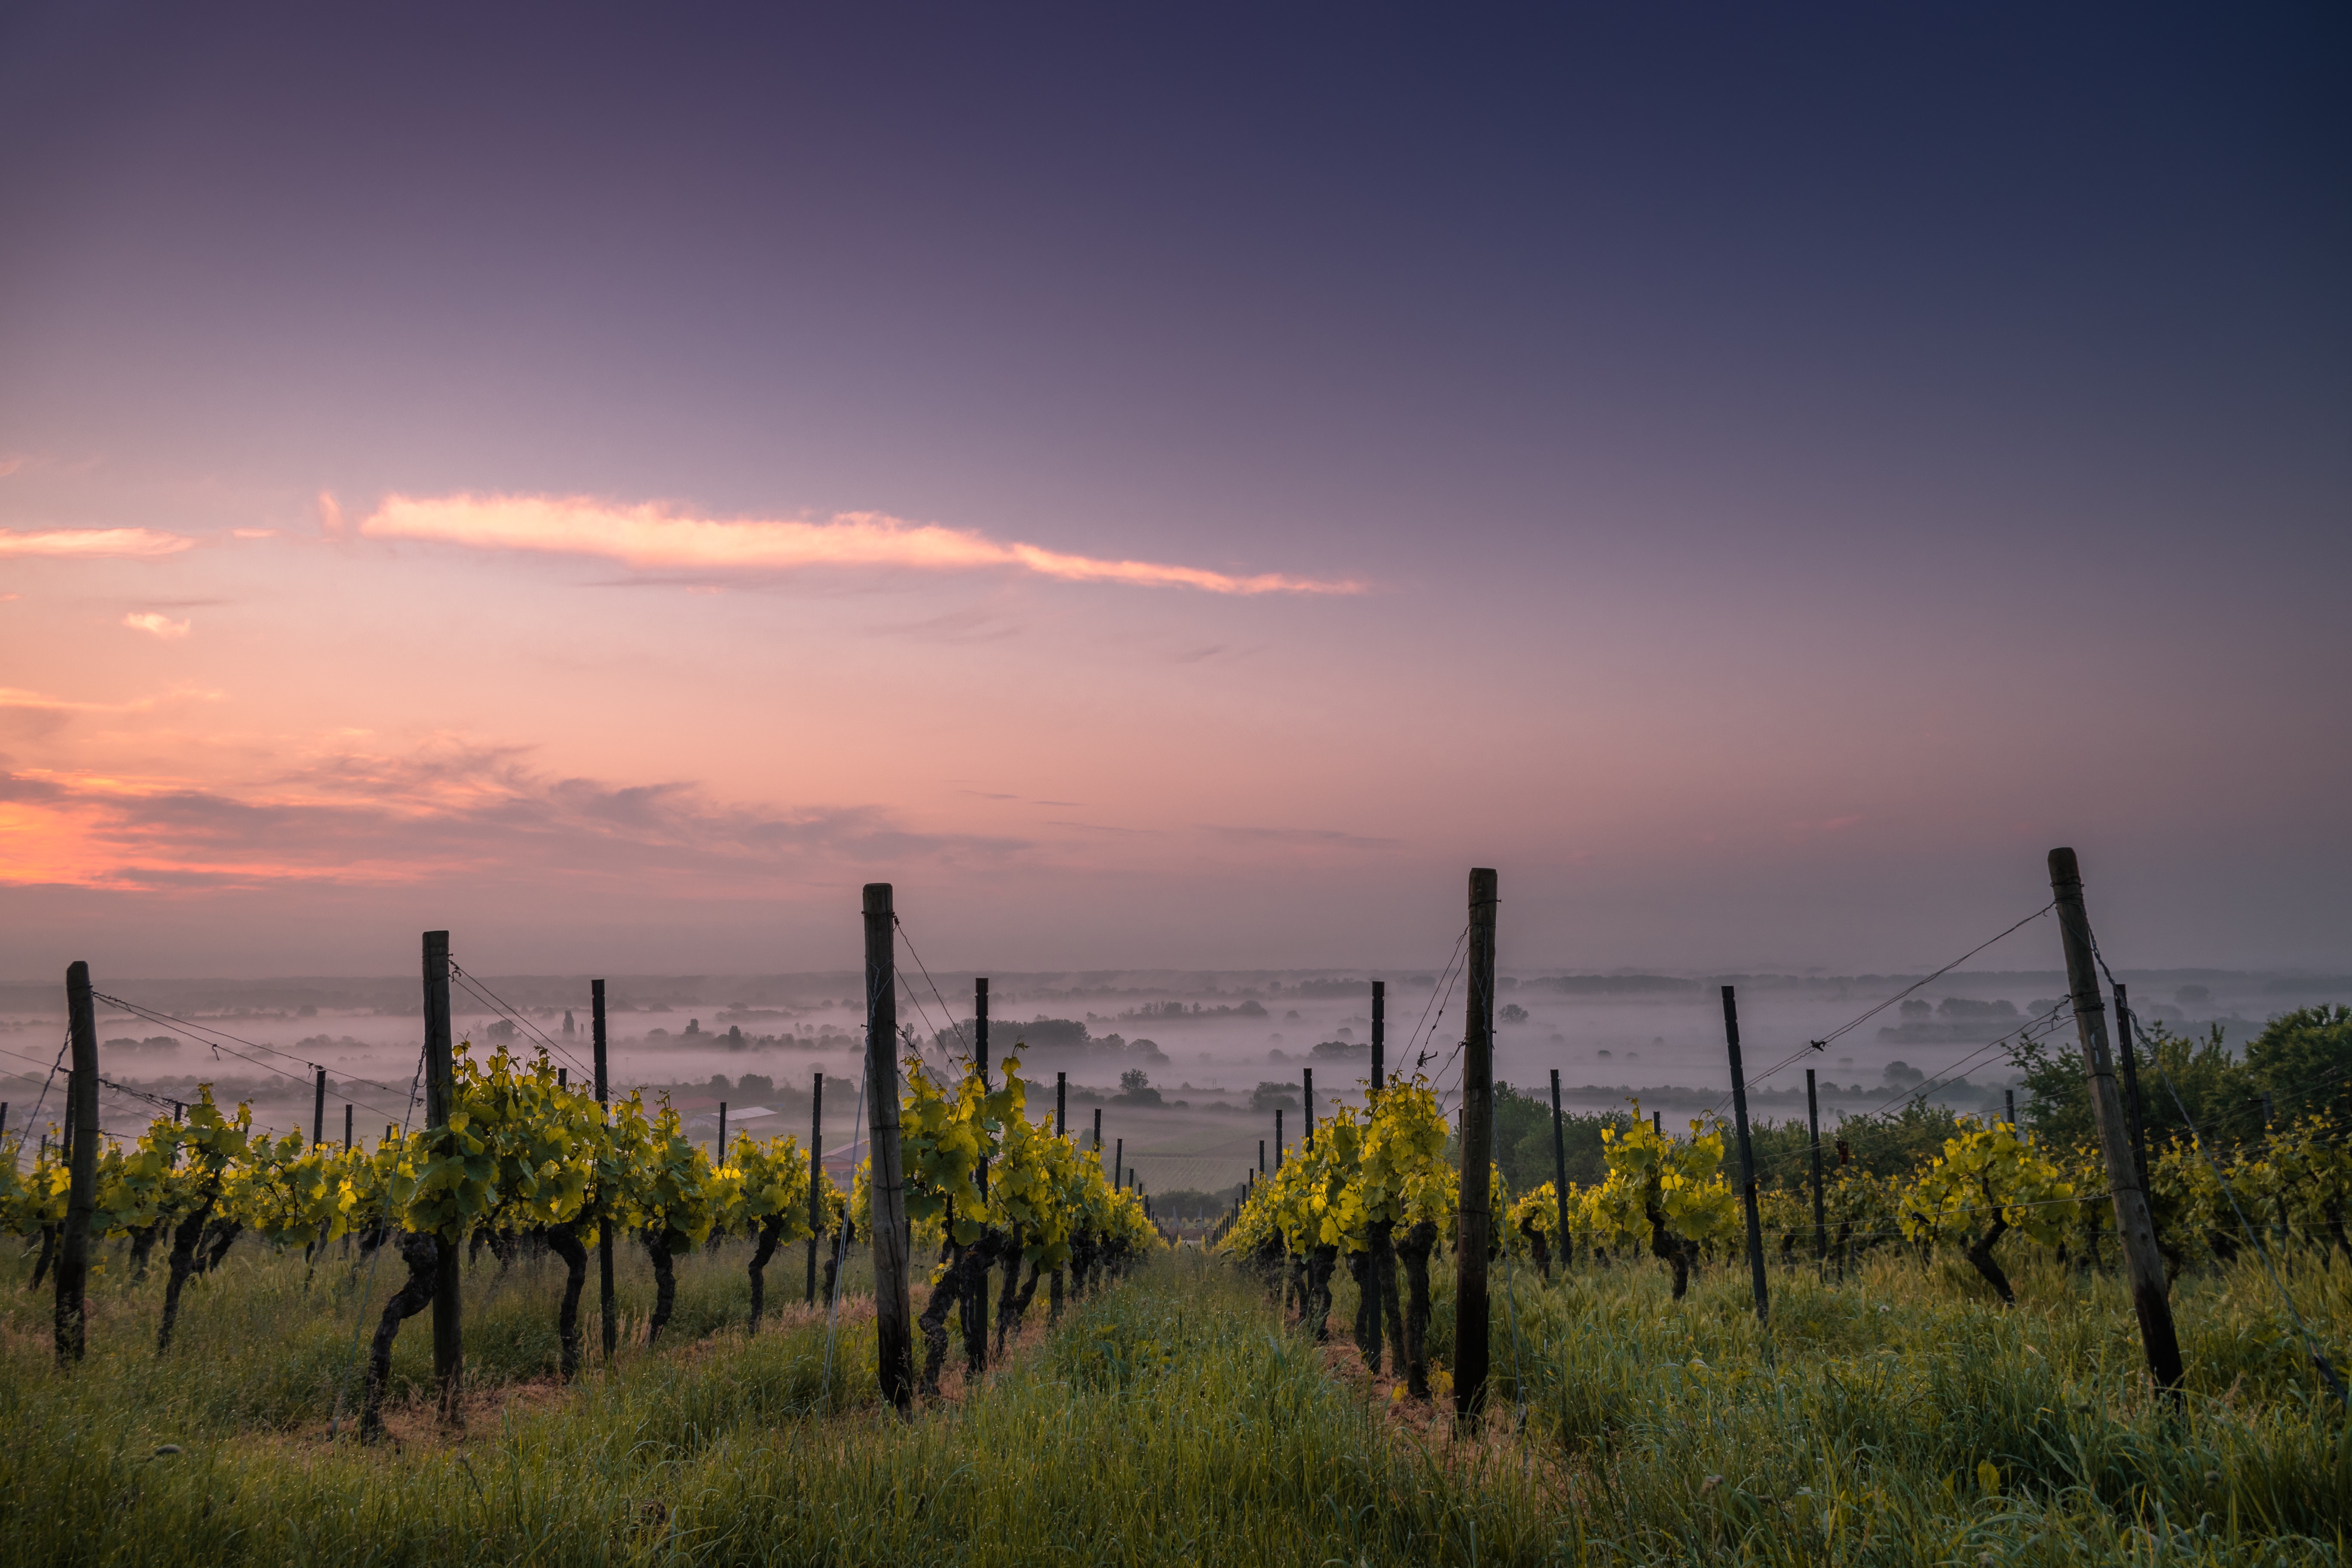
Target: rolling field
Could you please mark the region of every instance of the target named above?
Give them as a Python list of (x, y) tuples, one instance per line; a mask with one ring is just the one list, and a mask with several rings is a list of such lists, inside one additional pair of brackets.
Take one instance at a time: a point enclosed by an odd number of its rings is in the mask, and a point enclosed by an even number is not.
[[(734, 1243), (681, 1260), (677, 1313), (658, 1350), (626, 1340), (614, 1368), (557, 1382), (553, 1267), (481, 1260), (466, 1279), (469, 1396), (462, 1429), (442, 1428), (415, 1397), (430, 1367), (423, 1317), (399, 1339), (391, 1442), (328, 1436), (362, 1314), (371, 1328), (387, 1281), (336, 1253), (306, 1287), (302, 1259), (247, 1243), (191, 1290), (171, 1358), (152, 1353), (158, 1281), (132, 1284), (114, 1247), (92, 1288), (89, 1360), (64, 1375), (49, 1361), (47, 1292), (26, 1290), (27, 1261), (0, 1260), (0, 1522), (15, 1561), (61, 1563), (2341, 1563), (2352, 1521), (2352, 1439), (2256, 1268), (2184, 1277), (2174, 1291), (2192, 1384), (2178, 1414), (2150, 1395), (2124, 1293), (2114, 1279), (2029, 1263), (2015, 1271), (2021, 1304), (2004, 1310), (1958, 1267), (1882, 1254), (1841, 1286), (1777, 1268), (1772, 1331), (1758, 1330), (1739, 1270), (1710, 1267), (1679, 1304), (1647, 1261), (1544, 1282), (1524, 1261), (1497, 1272), (1495, 1397), (1483, 1428), (1466, 1433), (1364, 1373), (1344, 1330), (1353, 1304), (1343, 1279), (1327, 1346), (1280, 1316), (1255, 1277), (1192, 1247), (1160, 1257), (1046, 1328), (1042, 1292), (1021, 1342), (979, 1387), (959, 1384), (902, 1422), (877, 1401), (869, 1317), (853, 1293), (830, 1348), (823, 1318), (799, 1307), (801, 1254), (780, 1255), (770, 1285), (790, 1305), (756, 1338), (744, 1333), (746, 1247)], [(2352, 1329), (2352, 1269), (2304, 1264), (2288, 1281), (2305, 1320), (2337, 1346)], [(620, 1303), (633, 1327), (651, 1304), (651, 1271), (624, 1248)], [(1431, 1348), (1441, 1367), (1451, 1359), (1450, 1270), (1440, 1268)]]

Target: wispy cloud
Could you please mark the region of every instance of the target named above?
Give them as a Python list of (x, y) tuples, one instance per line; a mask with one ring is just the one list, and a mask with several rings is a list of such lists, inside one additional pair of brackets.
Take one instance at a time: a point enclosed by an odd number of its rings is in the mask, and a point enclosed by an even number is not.
[(1235, 842), (1357, 850), (1386, 849), (1399, 847), (1401, 839), (1359, 836), (1335, 830), (1203, 825), (1203, 830)]
[(588, 878), (695, 889), (700, 898), (752, 892), (845, 863), (866, 868), (910, 858), (995, 865), (1027, 847), (1020, 838), (919, 832), (877, 806), (738, 807), (713, 803), (689, 784), (625, 784), (536, 772), (521, 748), (444, 743), (395, 756), (341, 751), (291, 772), (243, 785), (36, 769), (0, 772), (0, 883), (61, 883), (122, 889), (416, 883), (455, 876), (541, 884), (550, 894)]
[(616, 560), (640, 569), (709, 571), (777, 571), (824, 566), (877, 566), (936, 571), (1013, 568), (1064, 581), (1181, 587), (1226, 595), (1357, 593), (1363, 585), (1351, 580), (1304, 578), (1277, 574), (1232, 574), (1196, 567), (1071, 554), (1018, 542), (999, 542), (975, 531), (914, 522), (876, 512), (846, 512), (824, 521), (699, 518), (652, 504), (622, 505), (586, 497), (459, 494), (436, 498), (387, 497), (357, 531), (368, 538), (431, 541), (477, 548), (581, 554)]
[(135, 527), (89, 530), (0, 531), (0, 556), (40, 556), (68, 558), (153, 558), (173, 554), (193, 547), (197, 542), (192, 537)]
[(162, 639), (170, 640), (185, 637), (191, 629), (191, 620), (184, 619), (174, 621), (161, 614), (152, 612), (132, 612), (125, 616), (123, 623), (126, 626), (148, 633)]

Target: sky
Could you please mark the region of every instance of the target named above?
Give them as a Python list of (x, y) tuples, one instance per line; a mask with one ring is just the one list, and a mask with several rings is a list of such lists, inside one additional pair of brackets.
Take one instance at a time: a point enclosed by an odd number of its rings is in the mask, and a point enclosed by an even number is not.
[[(919, 952), (957, 968), (1437, 966), (1462, 926), (1467, 868), (1498, 868), (1505, 967), (1887, 971), (1940, 963), (2047, 901), (2046, 850), (2078, 848), (2103, 948), (2133, 964), (2352, 964), (2352, 620), (2342, 608), (2352, 549), (2352, 22), (2335, 7), (3, 7), (0, 26), (0, 972), (163, 975), (406, 973), (434, 927), (480, 973), (802, 972), (857, 962), (859, 885), (887, 879)], [(2036, 936), (1996, 966), (2055, 964)]]

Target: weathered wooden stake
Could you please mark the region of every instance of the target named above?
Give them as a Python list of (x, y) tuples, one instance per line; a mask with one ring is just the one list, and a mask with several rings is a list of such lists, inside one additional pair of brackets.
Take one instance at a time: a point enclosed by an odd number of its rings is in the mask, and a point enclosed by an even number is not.
[(1053, 1136), (1065, 1137), (1068, 1135), (1066, 1118), (1067, 1079), (1066, 1071), (1056, 1071), (1055, 1119), (1050, 1131)]
[(809, 1238), (807, 1246), (805, 1303), (814, 1305), (817, 1273), (817, 1259), (824, 1218), (824, 1207), (822, 1199), (823, 1161), (822, 1100), (824, 1079), (822, 1071), (814, 1074), (810, 1150)]
[(310, 1129), (310, 1142), (314, 1146), (325, 1143), (327, 1140), (324, 1120), (324, 1112), (327, 1081), (327, 1071), (322, 1066), (316, 1069), (314, 1091), (314, 1114)]
[(89, 1267), (89, 1244), (96, 1197), (99, 1127), (97, 1111), (98, 1064), (93, 998), (88, 963), (77, 960), (69, 965), (67, 980), (71, 1068), (68, 1087), (67, 1128), (70, 1137), (68, 1204), (59, 1237), (56, 1262), (54, 1331), (56, 1357), (60, 1364), (83, 1360), (86, 1349), (86, 1292)]
[(1112, 1185), (1115, 1192), (1122, 1186), (1125, 1171), (1123, 1164), (1123, 1137), (1115, 1141), (1114, 1165)]
[(2017, 1124), (2015, 1100), (2013, 1089), (2004, 1089), (2005, 1113), (2007, 1123), (2014, 1132)]
[(866, 884), (864, 892), (866, 985), (868, 1007), (867, 1055), (869, 1131), (872, 1142), (870, 1226), (876, 1281), (877, 1379), (881, 1393), (900, 1412), (908, 1408), (913, 1395), (912, 1325), (908, 1273), (909, 1244), (904, 1202), (899, 1130), (899, 1076), (896, 1052), (897, 1037), (894, 912), (891, 884)]
[(2121, 1245), (2149, 1370), (2159, 1388), (2177, 1399), (2184, 1369), (2168, 1301), (2168, 1289), (2147, 1199), (2132, 1155), (2129, 1134), (2109, 1052), (2105, 1016), (2077, 858), (2070, 847), (2050, 851), (2049, 868), (2069, 975), (2072, 1001)]
[(1100, 1107), (1096, 1107), (1093, 1111), (1092, 1149), (1098, 1156), (1103, 1145), (1102, 1130), (1102, 1111)]
[(1370, 1070), (1368, 1101), (1384, 1087), (1385, 983), (1375, 979), (1372, 984), (1371, 1013)]
[(342, 1142), (344, 1150), (348, 1152), (353, 1146), (354, 1108), (351, 1102), (346, 1103), (345, 1126)]
[(1769, 1316), (1768, 1283), (1760, 1225), (1760, 1215), (1750, 1138), (1734, 987), (1727, 984), (1721, 988), (1741, 1174), (1747, 1237), (1756, 1311), (1760, 1321)]
[(1312, 1068), (1302, 1068), (1303, 1076), (1303, 1147), (1311, 1149), (1315, 1125), (1315, 1107)]
[(1823, 1175), (1815, 1069), (1808, 1068), (1806, 1073), (1810, 1131), (1810, 1155), (1817, 1263), (1825, 1266), (1827, 1245)]
[(2148, 1191), (2148, 1169), (2141, 1100), (2138, 1083), (2132, 1014), (2128, 1006), (2127, 987), (2119, 982), (2113, 985), (2124, 1100), (2135, 1163), (2143, 1192)]
[[(617, 1352), (617, 1316), (613, 1222), (609, 1213), (599, 1226), (600, 1334), (603, 1358), (609, 1363)], [(608, 1041), (605, 982), (600, 978), (592, 980), (592, 1043), (595, 1096), (609, 1123)]]
[(1467, 970), (1462, 1078), (1461, 1160), (1456, 1255), (1455, 1409), (1457, 1422), (1473, 1422), (1484, 1410), (1489, 1371), (1489, 1309), (1486, 1269), (1489, 1245), (1493, 1129), (1493, 1029), (1498, 878), (1492, 868), (1475, 868), (1469, 873)]
[[(449, 989), (449, 932), (441, 931), (423, 934), (423, 976), (428, 1127), (445, 1128), (454, 1109), (455, 1093)], [(457, 1419), (462, 1373), (462, 1304), (458, 1244), (436, 1234), (435, 1243), (437, 1254), (433, 1306), (435, 1372), (441, 1416), (446, 1422)]]
[(1555, 1150), (1555, 1186), (1559, 1215), (1559, 1245), (1564, 1274), (1573, 1256), (1570, 1248), (1570, 1230), (1567, 1177), (1565, 1164), (1564, 1131), (1559, 1069), (1550, 1069), (1549, 1077)]
[(727, 1142), (728, 1102), (722, 1101), (719, 1105), (718, 1134), (713, 1165), (724, 1165), (726, 1158)]

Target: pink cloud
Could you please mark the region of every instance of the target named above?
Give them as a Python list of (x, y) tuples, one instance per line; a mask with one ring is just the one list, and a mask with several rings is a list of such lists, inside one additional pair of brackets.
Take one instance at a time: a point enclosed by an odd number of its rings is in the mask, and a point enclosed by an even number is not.
[(155, 612), (135, 612), (125, 615), (123, 623), (126, 626), (145, 632), (163, 639), (169, 640), (185, 637), (191, 629), (191, 622), (186, 619), (174, 620)]
[(402, 756), (343, 752), (271, 778), (222, 784), (180, 778), (32, 769), (0, 772), (0, 885), (55, 883), (119, 889), (187, 890), (316, 884), (385, 887), (456, 877), (541, 881), (548, 891), (589, 881), (691, 889), (704, 900), (774, 889), (823, 867), (882, 865), (907, 858), (1000, 867), (1030, 847), (1016, 837), (915, 831), (878, 806), (739, 807), (714, 803), (684, 783), (630, 785), (535, 773), (520, 748), (440, 744)]
[(88, 530), (56, 530), (35, 531), (0, 531), (0, 556), (41, 556), (68, 558), (152, 558), (173, 554), (194, 546), (194, 538), (137, 527)]
[[(619, 505), (583, 497), (460, 494), (436, 498), (387, 497), (357, 531), (371, 538), (431, 541), (477, 548), (595, 555), (637, 567), (712, 571), (775, 571), (817, 566), (881, 566), (938, 571), (1013, 567), (1063, 581), (1181, 587), (1227, 595), (1358, 593), (1361, 584), (1268, 574), (1236, 575), (1195, 567), (1072, 554), (933, 523), (917, 523), (875, 512), (843, 512), (827, 521), (705, 519), (648, 504)], [(322, 497), (322, 517), (332, 500)]]

